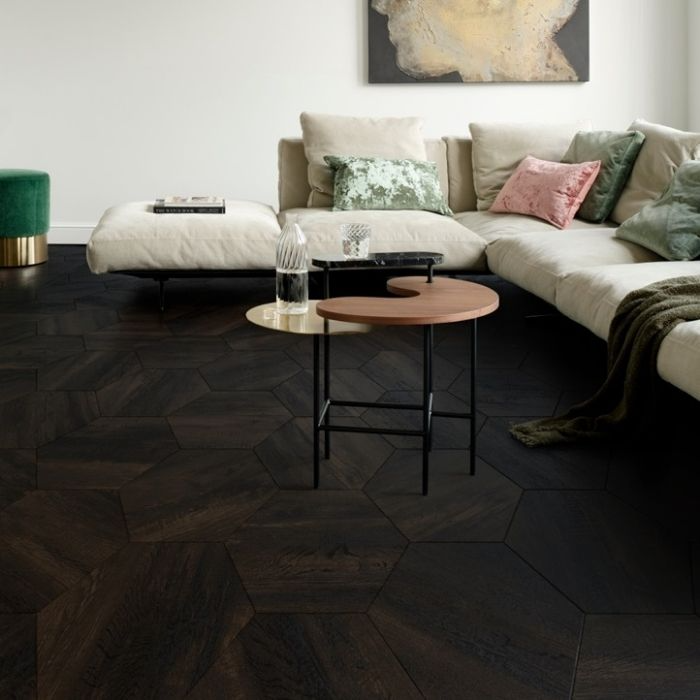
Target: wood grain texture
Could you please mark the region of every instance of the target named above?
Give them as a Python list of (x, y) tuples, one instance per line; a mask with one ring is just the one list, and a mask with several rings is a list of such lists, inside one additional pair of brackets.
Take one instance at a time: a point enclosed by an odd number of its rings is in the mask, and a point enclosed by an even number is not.
[(198, 400), (189, 404), (168, 419), (170, 425), (181, 447), (189, 449), (252, 449), (291, 419), (291, 415), (287, 410), (269, 391), (242, 391), (240, 392), (212, 392)]
[(0, 448), (35, 448), (55, 440), (65, 434), (78, 429), (98, 418), (99, 412), (95, 395), (90, 392), (34, 392), (0, 405), (0, 425), (4, 428), (0, 432)]
[(489, 417), (479, 433), (478, 440), (479, 455), (488, 463), (495, 466), (521, 487), (527, 489), (603, 489), (605, 486), (610, 455), (608, 446), (603, 444), (586, 444), (559, 446), (555, 445), (543, 450), (532, 450), (513, 438), (508, 431), (512, 424), (528, 420), (532, 417), (518, 416), (510, 418)]
[(38, 383), (41, 390), (95, 391), (114, 382), (139, 373), (141, 366), (136, 355), (132, 352), (120, 351), (89, 351), (58, 360), (40, 368), (38, 372)]
[(369, 499), (357, 491), (281, 492), (262, 507), (236, 534), (228, 544), (229, 550), (257, 612), (293, 611), (338, 612), (361, 612), (367, 609), (404, 549), (406, 541)]
[[(281, 489), (311, 489), (313, 485), (313, 421), (308, 418), (296, 418), (272, 433), (255, 448), (256, 453), (266, 466)], [(332, 437), (331, 459), (321, 461), (321, 476), (319, 489), (361, 489), (392, 453), (392, 447), (383, 436), (368, 434), (334, 433)], [(360, 419), (340, 416), (337, 421), (349, 426), (367, 427), (366, 423)]]
[(86, 427), (41, 448), (38, 452), (38, 484), (45, 489), (116, 489), (145, 471), (175, 451), (178, 445), (167, 422), (160, 418), (99, 418)]
[(497, 542), (503, 540), (521, 495), (521, 490), (504, 476), (483, 462), (479, 462), (475, 476), (469, 476), (468, 452), (457, 450), (435, 450), (431, 456), (431, 489), (429, 498), (420, 497), (422, 460), (420, 451), (401, 451), (397, 450), (367, 485), (366, 492), (410, 541), (444, 541)]
[(689, 613), (693, 611), (693, 603), (688, 546), (676, 542), (650, 520), (622, 504), (608, 494), (597, 491), (525, 492), (508, 535), (508, 544), (583, 609), (587, 613)]
[(219, 655), (251, 617), (252, 610), (223, 544), (131, 544), (42, 612), (38, 619), (39, 640), (37, 652), (40, 694), (67, 698), (90, 697), (148, 697), (181, 698), (195, 687)]
[(700, 695), (700, 663), (697, 658), (700, 647), (700, 619), (694, 616), (680, 616), (652, 615), (647, 616), (616, 615), (612, 616), (591, 616), (587, 618), (582, 643), (574, 695), (575, 700), (696, 700)]
[(99, 390), (97, 396), (102, 416), (164, 416), (169, 415), (191, 402), (209, 393), (209, 387), (196, 370), (184, 369), (149, 369), (120, 379)]
[(0, 511), (36, 487), (36, 450), (0, 450)]
[(138, 357), (145, 368), (165, 368), (172, 369), (195, 368), (215, 360), (226, 353), (229, 349), (225, 342), (219, 338), (180, 337), (171, 339), (165, 339), (156, 343), (138, 348)]
[(477, 698), (485, 700), (511, 698), (538, 700), (567, 697), (572, 683), (579, 637), (583, 617), (572, 605), (503, 545), (469, 544), (411, 544), (370, 610), (370, 616), (422, 693), (429, 698)]
[(177, 452), (122, 488), (120, 494), (132, 541), (224, 541), (232, 536), (241, 524), (265, 502), (277, 489), (261, 462), (247, 450), (186, 450)]
[(200, 371), (211, 388), (216, 391), (253, 390), (271, 390), (300, 371), (300, 367), (283, 352), (277, 351), (261, 351), (257, 352), (243, 351), (238, 351), (202, 367)]
[(321, 301), (317, 306), (317, 313), (324, 318), (354, 323), (363, 323), (379, 325), (420, 325), (450, 323), (474, 319), (495, 312), (499, 303), (498, 295), (487, 287), (475, 283), (449, 278), (436, 278), (431, 284), (422, 276), (396, 278), (388, 281), (387, 286), (389, 291), (404, 298), (399, 299), (378, 297), (340, 297)]
[(93, 491), (65, 492), (37, 491), (29, 494), (0, 513), (0, 570), (4, 573), (0, 579), (0, 612), (36, 612), (79, 580), (96, 566), (126, 544), (127, 536), (118, 497), (114, 493)]
[(34, 615), (6, 615), (0, 614), (0, 698), (32, 700), (37, 697), (36, 690), (36, 619)]
[(374, 627), (364, 615), (257, 615), (192, 692), (191, 700), (250, 700), (268, 698), (311, 698), (322, 700), (390, 699), (412, 700), (422, 697)]

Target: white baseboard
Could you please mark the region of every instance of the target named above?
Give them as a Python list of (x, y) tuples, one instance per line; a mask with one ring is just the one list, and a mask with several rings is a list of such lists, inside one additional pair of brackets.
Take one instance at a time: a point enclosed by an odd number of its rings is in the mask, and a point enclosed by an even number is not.
[(58, 223), (52, 225), (48, 233), (48, 244), (86, 244), (95, 225), (94, 224), (72, 223)]

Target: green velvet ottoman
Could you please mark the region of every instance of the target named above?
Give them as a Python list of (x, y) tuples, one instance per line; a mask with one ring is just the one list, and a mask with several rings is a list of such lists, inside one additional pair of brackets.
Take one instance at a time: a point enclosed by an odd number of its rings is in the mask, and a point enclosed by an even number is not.
[(48, 259), (47, 232), (49, 228), (50, 182), (48, 174), (42, 171), (10, 169), (0, 170), (0, 267), (15, 267), (44, 263)]

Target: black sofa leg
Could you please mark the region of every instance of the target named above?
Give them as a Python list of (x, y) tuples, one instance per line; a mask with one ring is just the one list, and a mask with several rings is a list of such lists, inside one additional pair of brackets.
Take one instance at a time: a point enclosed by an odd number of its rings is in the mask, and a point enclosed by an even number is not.
[(156, 278), (159, 284), (159, 307), (162, 313), (165, 309), (165, 283), (167, 280), (167, 278)]

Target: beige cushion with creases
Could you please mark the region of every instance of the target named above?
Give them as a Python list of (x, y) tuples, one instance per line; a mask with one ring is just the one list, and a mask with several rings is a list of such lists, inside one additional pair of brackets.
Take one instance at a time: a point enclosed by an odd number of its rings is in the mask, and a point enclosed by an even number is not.
[(474, 178), (472, 162), (472, 139), (463, 137), (443, 137), (447, 148), (447, 162), (449, 178), (449, 196), (448, 203), (453, 212), (476, 211), (477, 203), (476, 193), (474, 187)]
[(308, 163), (308, 179), (311, 189), (308, 205), (312, 207), (323, 207), (332, 205), (333, 185), (333, 173), (323, 160), (325, 155), (413, 159), (426, 161), (426, 150), (421, 132), (422, 120), (414, 117), (398, 118), (365, 118), (303, 112), (300, 116), (305, 152)]
[(601, 267), (591, 267), (573, 272), (562, 278), (557, 285), (557, 306), (562, 313), (584, 326), (603, 339), (607, 339), (609, 327), (618, 305), (625, 295), (634, 290), (664, 279), (687, 275), (700, 274), (700, 262), (696, 261), (668, 262), (663, 261), (629, 265), (608, 265)]
[[(560, 280), (557, 290), (557, 306), (561, 312), (583, 325), (603, 339), (607, 339), (610, 324), (619, 304), (626, 295), (634, 290), (664, 279), (689, 275), (700, 275), (700, 261), (689, 261), (673, 262), (663, 261), (633, 265), (615, 265), (590, 268), (572, 273)], [(662, 341), (657, 359), (657, 369), (662, 378), (700, 401), (700, 320), (680, 324)]]
[(255, 202), (226, 200), (226, 214), (153, 214), (151, 202), (137, 202), (118, 205), (107, 210), (93, 232), (87, 246), (87, 260), (92, 273), (131, 270), (253, 270), (274, 268), (276, 245), (280, 230), (276, 215), (271, 207)]
[[(556, 227), (540, 219), (534, 217), (516, 214), (505, 214), (486, 211), (466, 211), (455, 215), (456, 220), (477, 234), (489, 243), (507, 236), (518, 236), (541, 231), (560, 231)], [(610, 228), (609, 224), (595, 224), (575, 219), (568, 230), (578, 229), (576, 230)]]
[(684, 161), (700, 158), (700, 134), (681, 131), (673, 128), (636, 119), (628, 129), (640, 131), (645, 134), (645, 139), (628, 181), (611, 215), (613, 221), (621, 223), (638, 213), (643, 207), (659, 198), (667, 188), (677, 167)]
[(524, 157), (529, 155), (545, 160), (560, 161), (566, 152), (576, 132), (589, 129), (591, 124), (584, 122), (557, 124), (499, 123), (487, 123), (477, 122), (469, 125), (473, 142), (472, 153), (474, 184), (477, 197), (477, 208), (483, 211), (490, 207), (502, 187)]
[(310, 257), (322, 254), (340, 254), (339, 227), (341, 223), (366, 223), (372, 227), (370, 252), (424, 251), (441, 253), (446, 257), (442, 268), (480, 271), (485, 269), (484, 242), (480, 237), (466, 229), (452, 218), (425, 211), (376, 211), (370, 210), (333, 212), (328, 209), (314, 208), (299, 208), (281, 212), (279, 217), (282, 227), (287, 221), (298, 222), (307, 238)]
[(653, 253), (632, 243), (615, 238), (613, 229), (592, 228), (577, 230), (557, 230), (534, 232), (527, 235), (504, 237), (488, 245), (487, 254), (489, 268), (498, 275), (537, 295), (549, 303), (555, 304), (558, 281), (566, 275), (580, 269), (599, 265), (646, 262), (661, 259)]
[(693, 321), (680, 324), (665, 338), (660, 347), (657, 362), (657, 370), (663, 379), (691, 395), (696, 399), (700, 401), (700, 321)]

